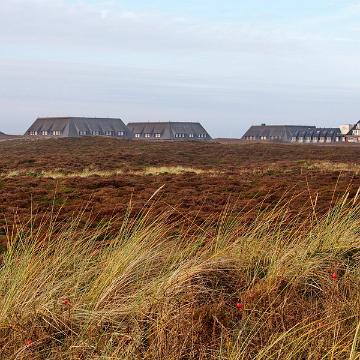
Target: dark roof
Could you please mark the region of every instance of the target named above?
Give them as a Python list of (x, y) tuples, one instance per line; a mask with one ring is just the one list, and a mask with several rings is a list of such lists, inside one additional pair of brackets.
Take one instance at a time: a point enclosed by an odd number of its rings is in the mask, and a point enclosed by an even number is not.
[(341, 131), (340, 128), (316, 128), (314, 129), (306, 130), (297, 134), (298, 137), (330, 137), (339, 136), (341, 135)]
[(196, 122), (132, 122), (127, 125), (133, 134), (140, 134), (141, 138), (146, 134), (161, 134), (161, 139), (174, 139), (176, 134), (183, 134), (187, 135), (192, 134), (196, 139), (200, 135), (206, 135), (206, 139), (212, 139), (208, 133), (200, 123)]
[(96, 118), (74, 117), (55, 117), (51, 118), (38, 118), (28, 130), (27, 133), (30, 131), (35, 131), (39, 133), (42, 131), (61, 131), (64, 136), (74, 137), (79, 136), (79, 131), (85, 131), (89, 132), (96, 131), (102, 132), (109, 131), (123, 131), (127, 137), (131, 137), (131, 133), (121, 119), (109, 118)]
[(248, 137), (255, 137), (257, 138), (264, 137), (268, 138), (275, 137), (280, 140), (286, 141), (290, 141), (293, 136), (296, 136), (297, 133), (311, 129), (315, 129), (315, 126), (310, 126), (288, 125), (257, 125), (255, 126), (251, 126), (249, 130), (244, 134), (243, 138)]
[(69, 126), (69, 123), (71, 118), (37, 118), (35, 121), (28, 130), (29, 131), (64, 131), (67, 126)]
[(260, 126), (253, 126), (245, 133), (243, 138), (248, 137), (253, 137), (258, 138), (265, 137), (268, 139), (276, 139), (284, 141), (290, 141), (294, 137), (298, 138), (301, 137), (332, 137), (341, 136), (341, 132), (340, 128), (317, 128), (314, 126), (304, 126), (282, 125), (262, 125)]
[(3, 138), (8, 138), (12, 136), (7, 134), (6, 134), (0, 131), (0, 137)]
[(354, 135), (354, 130), (358, 129), (358, 125), (360, 125), (360, 121), (358, 121), (350, 130), (348, 134), (346, 135)]

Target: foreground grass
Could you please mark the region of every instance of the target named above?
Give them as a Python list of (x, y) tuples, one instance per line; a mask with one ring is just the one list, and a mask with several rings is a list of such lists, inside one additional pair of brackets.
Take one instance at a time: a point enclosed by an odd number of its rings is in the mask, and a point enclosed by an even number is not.
[(195, 229), (186, 223), (170, 221), (172, 214), (165, 212), (156, 218), (149, 209), (134, 222), (125, 222), (115, 235), (107, 224), (94, 228), (80, 215), (67, 224), (55, 225), (54, 221), (46, 221), (34, 228), (32, 221), (9, 234), (9, 242), (0, 273), (0, 359), (292, 359), (360, 359), (360, 208), (354, 203), (345, 201), (320, 219), (312, 211), (304, 224), (295, 216), (288, 214), (286, 204), (270, 212), (261, 213), (251, 226), (245, 227), (240, 217), (223, 215), (218, 224)]

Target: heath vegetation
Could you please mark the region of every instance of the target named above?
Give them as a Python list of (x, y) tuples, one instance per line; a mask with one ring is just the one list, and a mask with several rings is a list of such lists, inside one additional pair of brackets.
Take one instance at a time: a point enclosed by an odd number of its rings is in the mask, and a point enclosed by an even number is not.
[(0, 359), (165, 359), (215, 359), (219, 360), (276, 359), (360, 359), (360, 269), (359, 146), (312, 146), (272, 144), (204, 143), (149, 143), (100, 139), (65, 139), (29, 142), (20, 140), (0, 143), (0, 352)]

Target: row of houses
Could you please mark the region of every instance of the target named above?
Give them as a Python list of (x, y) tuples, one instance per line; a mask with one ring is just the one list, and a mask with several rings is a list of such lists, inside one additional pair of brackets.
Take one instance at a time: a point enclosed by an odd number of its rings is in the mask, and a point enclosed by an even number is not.
[(282, 142), (305, 143), (328, 143), (351, 142), (360, 142), (360, 121), (356, 124), (342, 125), (338, 128), (318, 128), (314, 126), (279, 125), (268, 125), (264, 124), (252, 126), (249, 129), (244, 135), (242, 139), (246, 141), (263, 141)]
[(210, 140), (211, 138), (209, 134), (200, 123), (190, 122), (149, 122), (145, 123), (137, 122), (133, 122), (126, 125), (121, 119), (107, 118), (63, 117), (59, 118), (38, 118), (27, 131), (25, 135), (35, 137), (72, 137), (101, 136), (114, 137), (126, 139), (169, 140)]
[[(29, 136), (44, 137), (69, 137), (102, 136), (114, 137), (128, 139), (165, 140), (210, 140), (211, 136), (200, 123), (194, 122), (132, 122), (125, 125), (121, 119), (107, 118), (63, 117), (53, 117), (49, 118), (38, 118), (27, 131), (25, 135)], [(268, 125), (264, 124), (251, 126), (242, 139), (246, 141), (253, 141), (307, 143), (328, 143), (351, 142), (360, 142), (360, 121), (356, 124), (341, 125), (339, 128), (318, 128), (314, 126), (278, 125)]]

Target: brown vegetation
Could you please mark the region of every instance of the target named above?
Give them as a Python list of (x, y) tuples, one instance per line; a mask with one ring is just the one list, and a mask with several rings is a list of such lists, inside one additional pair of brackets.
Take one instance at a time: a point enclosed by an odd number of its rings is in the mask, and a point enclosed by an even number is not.
[(228, 143), (151, 143), (100, 139), (64, 139), (40, 141), (15, 140), (0, 143), (0, 238), (4, 243), (0, 279), (0, 359), (219, 359), (223, 360), (272, 359), (359, 359), (360, 333), (359, 213), (360, 147)]
[(158, 210), (168, 206), (175, 209), (181, 215), (185, 214), (200, 224), (210, 217), (217, 218), (228, 201), (234, 204), (235, 211), (243, 212), (261, 203), (264, 208), (274, 204), (284, 197), (292, 200), (290, 207), (296, 212), (301, 206), (310, 205), (310, 195), (317, 200), (317, 210), (323, 212), (349, 188), (352, 197), (360, 180), (359, 172), (360, 146), (311, 146), (268, 144), (174, 143), (166, 142), (156, 143), (124, 141), (101, 138), (79, 139), (64, 139), (40, 141), (13, 141), (0, 143), (0, 206), (1, 222), (5, 218), (10, 225), (16, 212), (20, 220), (28, 217), (31, 207), (34, 214), (45, 214), (51, 207), (62, 208), (62, 219), (90, 202), (90, 210), (98, 220), (124, 214), (131, 200), (134, 216), (157, 189), (162, 188), (158, 205)]

